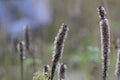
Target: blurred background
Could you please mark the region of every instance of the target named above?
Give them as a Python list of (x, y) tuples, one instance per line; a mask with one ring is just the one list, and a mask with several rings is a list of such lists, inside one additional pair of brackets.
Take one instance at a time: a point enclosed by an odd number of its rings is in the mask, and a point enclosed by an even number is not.
[(49, 64), (51, 65), (52, 56), (53, 52), (53, 44), (55, 36), (56, 36), (61, 24), (64, 23), (68, 25), (69, 29), (69, 31), (67, 39), (65, 43), (65, 46), (62, 60), (60, 61), (67, 64), (67, 80), (101, 80), (102, 78), (101, 54), (100, 43), (99, 22), (98, 14), (97, 11), (97, 7), (100, 5), (104, 5), (105, 9), (106, 7), (107, 16), (109, 19), (110, 26), (111, 30), (111, 51), (110, 58), (109, 75), (109, 80), (114, 80), (115, 78), (114, 71), (115, 73), (116, 55), (116, 39), (120, 37), (119, 27), (120, 25), (120, 16), (119, 18), (120, 10), (119, 8), (120, 2), (119, 0), (0, 0), (0, 80), (20, 80), (20, 65), (19, 54), (16, 48), (17, 43), (24, 40), (24, 29), (25, 25), (29, 25), (30, 29), (30, 42), (35, 58), (35, 71), (33, 69), (32, 63), (33, 64), (32, 58), (29, 54), (25, 53), (24, 68), (24, 80), (32, 80), (33, 74), (36, 71), (41, 70), (44, 65)]

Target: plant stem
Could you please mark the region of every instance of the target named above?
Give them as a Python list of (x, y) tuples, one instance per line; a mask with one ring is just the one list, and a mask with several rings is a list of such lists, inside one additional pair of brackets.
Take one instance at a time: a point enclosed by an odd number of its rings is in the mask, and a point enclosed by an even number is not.
[(21, 69), (20, 67), (21, 75), (21, 80), (23, 80), (23, 53), (21, 53), (20, 55), (20, 59), (21, 63), (20, 61), (21, 65)]
[(18, 43), (17, 47), (18, 51), (20, 54), (19, 53), (20, 57), (20, 68), (21, 76), (21, 80), (23, 80), (23, 59), (24, 47), (24, 41), (23, 43), (22, 41)]

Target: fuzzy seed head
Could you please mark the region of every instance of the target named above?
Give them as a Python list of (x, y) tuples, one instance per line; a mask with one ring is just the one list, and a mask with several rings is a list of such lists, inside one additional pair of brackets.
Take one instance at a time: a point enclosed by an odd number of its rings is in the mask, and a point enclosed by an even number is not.
[(49, 65), (45, 65), (43, 68), (43, 72), (44, 74), (49, 71), (50, 71), (50, 66)]
[(17, 48), (17, 49), (19, 53), (23, 53), (25, 49), (25, 45), (24, 41), (22, 41), (18, 43)]
[(62, 64), (59, 65), (58, 74), (59, 79), (57, 80), (65, 80), (66, 73), (65, 75), (67, 67), (66, 65), (62, 63)]
[(29, 30), (29, 26), (27, 24), (24, 29), (24, 36), (25, 46), (26, 50), (29, 50), (30, 44), (30, 37)]
[(56, 37), (55, 38), (54, 45), (54, 49), (52, 59), (53, 62), (51, 72), (50, 80), (53, 80), (54, 74), (55, 71), (59, 61), (62, 57), (62, 55), (64, 47), (64, 43), (66, 39), (67, 35), (68, 29), (67, 25), (63, 24), (62, 24), (61, 28), (60, 28), (58, 33)]
[(107, 74), (109, 62), (110, 46), (110, 29), (109, 25), (108, 20), (105, 15), (106, 15), (106, 13), (104, 7), (100, 6), (98, 8), (98, 12), (100, 20), (99, 25), (100, 23), (100, 28), (101, 42), (101, 55), (103, 63), (102, 62), (103, 72), (103, 80), (107, 80), (107, 75), (109, 74)]
[[(110, 29), (109, 24), (107, 19), (103, 19), (105, 20), (101, 20), (100, 22), (100, 26), (101, 40), (101, 46), (102, 56), (103, 61), (105, 57), (105, 56), (109, 56), (110, 50)], [(108, 60), (108, 62), (109, 62), (109, 61)]]
[(116, 69), (115, 73), (117, 77), (119, 77), (120, 80), (120, 39), (117, 39), (117, 58)]
[(99, 16), (100, 19), (104, 19), (106, 14), (106, 12), (103, 6), (100, 6), (97, 8)]
[(66, 39), (67, 35), (69, 29), (68, 29), (67, 25), (63, 24), (62, 24), (61, 28), (60, 28), (58, 33), (56, 37), (55, 36), (54, 47), (53, 56), (52, 61), (55, 61), (53, 60), (58, 59), (59, 60), (62, 56), (63, 51), (64, 47), (64, 43)]

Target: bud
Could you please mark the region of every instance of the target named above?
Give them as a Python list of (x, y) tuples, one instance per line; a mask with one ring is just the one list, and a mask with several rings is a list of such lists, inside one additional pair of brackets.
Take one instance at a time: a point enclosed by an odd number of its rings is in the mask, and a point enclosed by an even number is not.
[(59, 66), (58, 73), (58, 78), (59, 76), (58, 80), (65, 80), (66, 72), (67, 66), (65, 64), (61, 63)]

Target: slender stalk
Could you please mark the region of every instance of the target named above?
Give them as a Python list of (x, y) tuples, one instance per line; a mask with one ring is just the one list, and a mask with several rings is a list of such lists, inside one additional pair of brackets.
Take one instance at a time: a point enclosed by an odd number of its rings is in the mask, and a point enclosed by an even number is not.
[(65, 40), (67, 36), (68, 29), (67, 25), (63, 24), (62, 24), (61, 28), (60, 28), (58, 33), (55, 39), (54, 44), (54, 49), (53, 54), (54, 52), (53, 56), (53, 60), (52, 58), (53, 63), (52, 66), (51, 74), (49, 79), (52, 80), (53, 80), (54, 74), (56, 69), (56, 65), (57, 66), (59, 61), (62, 57), (62, 56), (64, 45)]
[(100, 20), (99, 24), (100, 22), (100, 26), (101, 40), (101, 52), (103, 63), (103, 80), (107, 80), (107, 74), (109, 62), (109, 58), (110, 48), (110, 29), (109, 25), (108, 20), (106, 17), (106, 13), (104, 7), (100, 6), (99, 5), (98, 12)]
[(29, 37), (30, 33), (29, 35), (29, 28), (27, 24), (24, 29), (24, 38), (26, 50), (29, 51), (30, 43), (30, 35)]
[(117, 39), (117, 58), (116, 69), (115, 73), (116, 77), (117, 80), (120, 80), (120, 39)]
[(23, 59), (24, 55), (23, 56), (24, 50), (24, 44), (25, 46), (24, 42), (19, 42), (17, 46), (18, 50), (18, 51), (20, 54), (20, 68), (21, 76), (21, 80), (23, 80), (23, 65), (24, 67), (23, 63)]
[(65, 75), (67, 66), (66, 65), (62, 63), (63, 64), (60, 64), (58, 72), (58, 80), (65, 80), (65, 79), (66, 73)]
[(23, 80), (23, 54), (20, 54), (20, 59), (21, 63), (20, 61), (21, 65), (21, 69), (20, 67), (21, 75), (21, 80)]
[(33, 69), (35, 73), (35, 57), (32, 50), (30, 48), (30, 33), (29, 26), (27, 24), (24, 29), (24, 36), (25, 46), (27, 53), (29, 53), (31, 56), (33, 60)]
[(36, 71), (36, 67), (35, 60), (35, 55), (34, 55), (32, 50), (30, 50), (27, 52), (31, 55), (33, 62), (33, 66), (32, 64), (34, 72)]
[(35, 56), (33, 54), (33, 65), (34, 73), (36, 71), (36, 67), (35, 60)]

